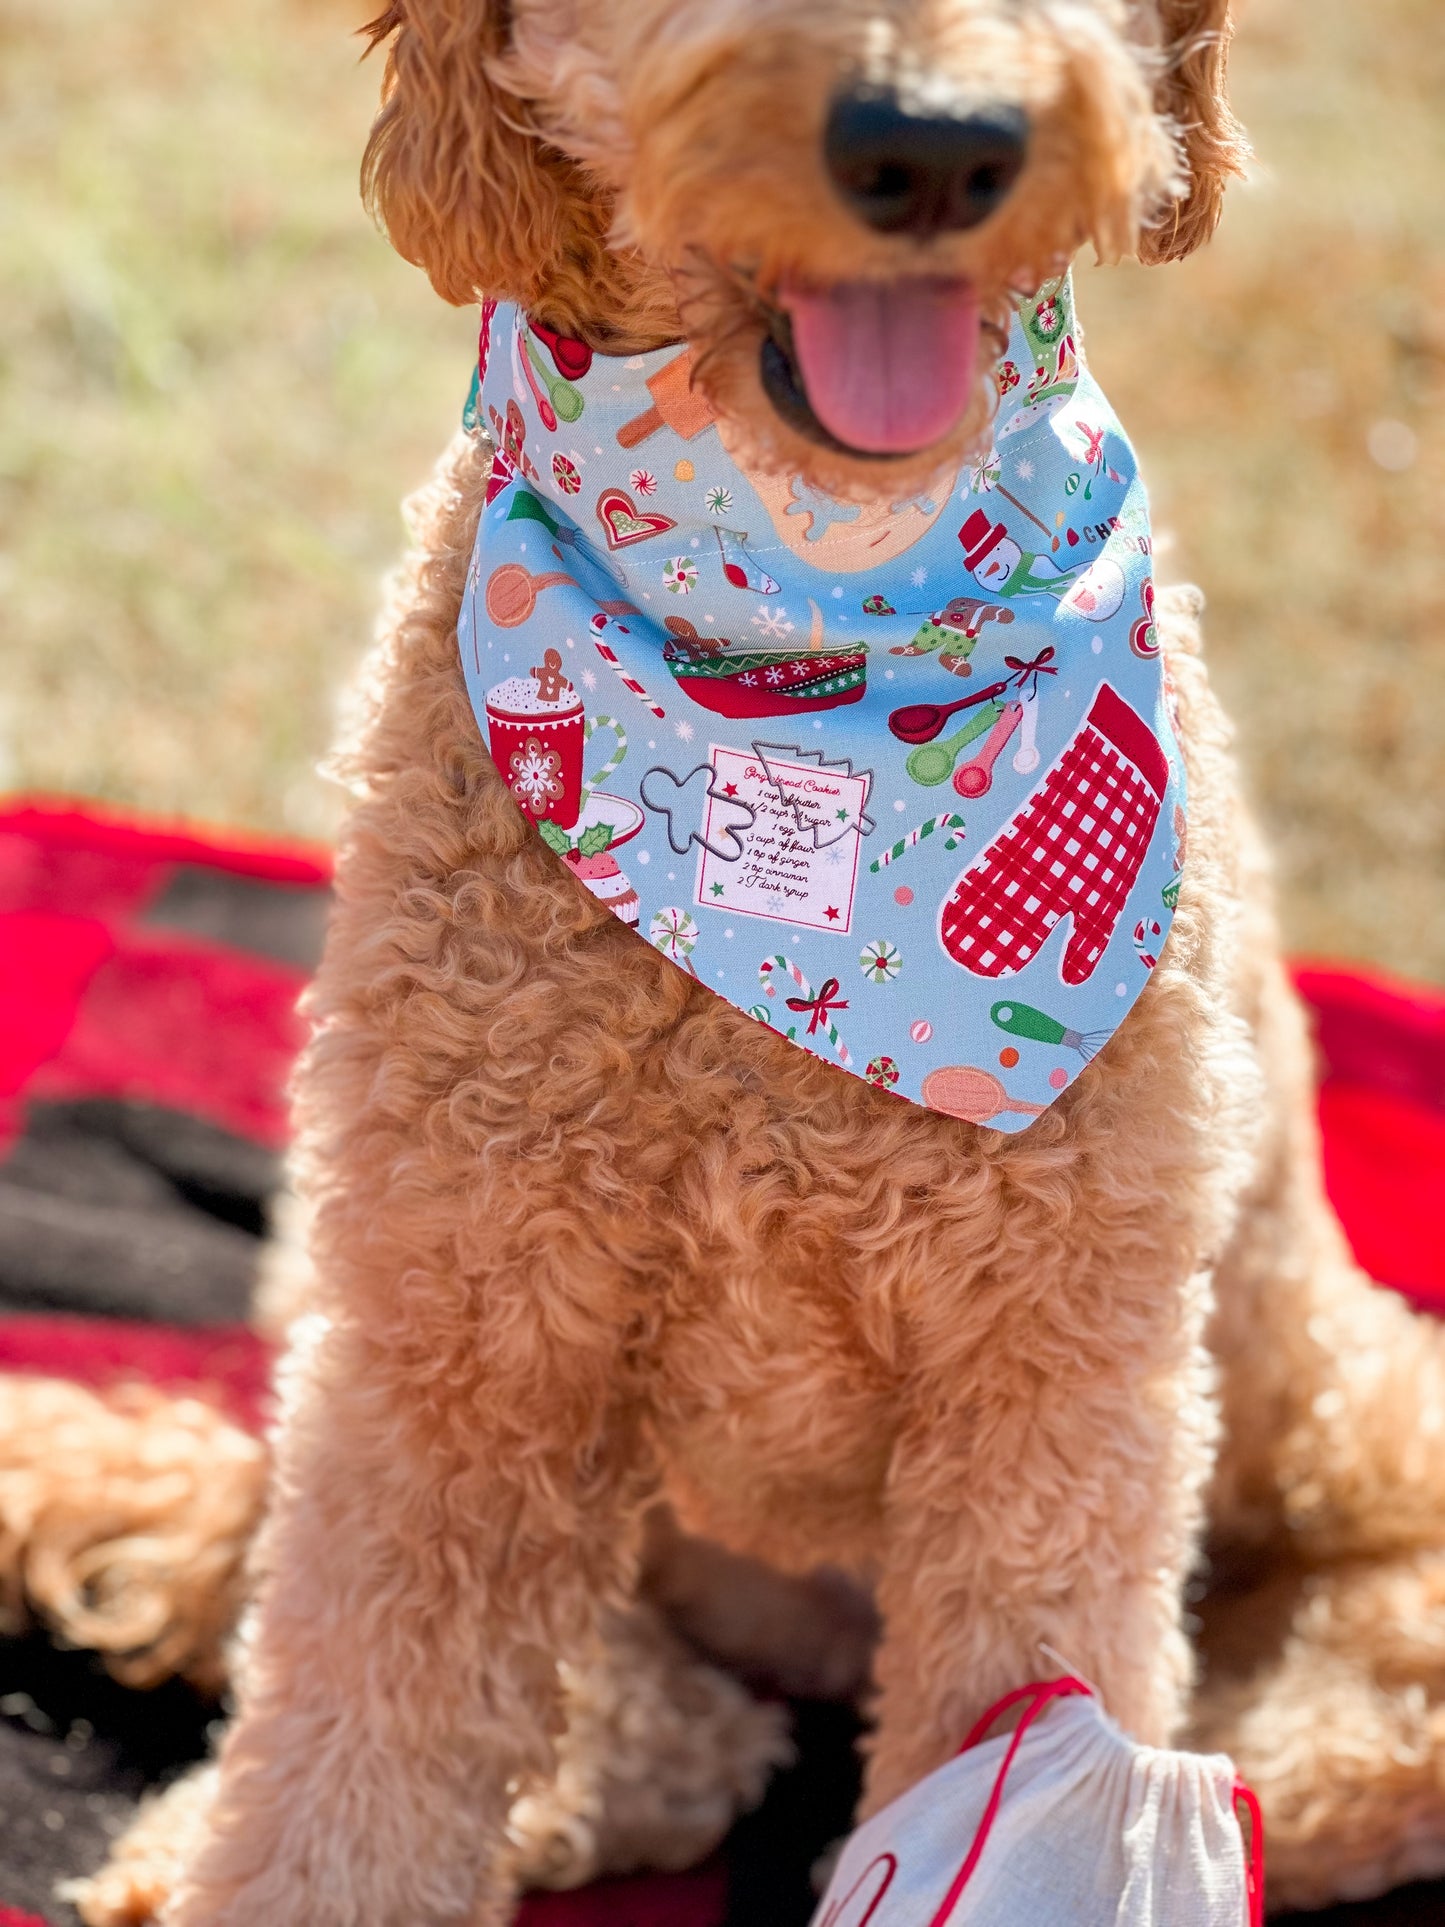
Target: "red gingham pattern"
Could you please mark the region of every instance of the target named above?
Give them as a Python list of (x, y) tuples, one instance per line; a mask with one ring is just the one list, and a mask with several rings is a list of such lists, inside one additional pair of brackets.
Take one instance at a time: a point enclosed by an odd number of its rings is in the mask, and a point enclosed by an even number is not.
[(1073, 917), (1073, 929), (1062, 960), (1061, 979), (1072, 986), (1088, 981), (1108, 944), (1140, 870), (1160, 814), (1161, 798), (1138, 768), (1100, 728), (1098, 702), (1060, 760), (1031, 799), (963, 873), (941, 913), (940, 937), (950, 956), (973, 975), (993, 979), (1010, 977), (1029, 963), (1063, 919)]

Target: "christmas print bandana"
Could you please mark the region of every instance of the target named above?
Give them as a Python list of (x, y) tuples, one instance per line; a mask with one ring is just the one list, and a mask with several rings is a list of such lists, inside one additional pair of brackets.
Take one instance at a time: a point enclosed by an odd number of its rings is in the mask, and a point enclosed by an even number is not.
[(999, 367), (995, 443), (985, 459), (912, 500), (844, 504), (789, 478), (745, 473), (730, 457), (682, 347), (615, 359), (489, 303), (467, 422), (488, 428), (498, 446), (458, 624), (462, 661), (479, 728), (517, 804), (582, 884), (680, 968), (802, 1048), (903, 1098), (1001, 1130), (1025, 1130), (1117, 1030), (1156, 964), (1177, 899), (1185, 829), (1184, 781), (1155, 629), (1148, 504), (1132, 448), (1082, 358), (1067, 280), (1025, 306)]

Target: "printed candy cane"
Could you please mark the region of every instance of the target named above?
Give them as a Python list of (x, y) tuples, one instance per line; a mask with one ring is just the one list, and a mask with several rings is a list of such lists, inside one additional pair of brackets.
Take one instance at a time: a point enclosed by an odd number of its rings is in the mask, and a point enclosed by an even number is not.
[(956, 849), (966, 824), (964, 818), (956, 813), (945, 812), (921, 824), (886, 851), (869, 866), (875, 875), (937, 831), (946, 829), (951, 832), (944, 847), (949, 850)]
[(830, 977), (816, 994), (795, 963), (785, 956), (779, 954), (764, 960), (759, 968), (759, 979), (768, 997), (775, 997), (779, 972), (790, 978), (800, 994), (786, 999), (787, 1009), (809, 1018), (807, 1033), (810, 1037), (821, 1029), (834, 1049), (840, 1063), (847, 1067), (852, 1062), (851, 1055), (831, 1017), (832, 1011), (848, 1008), (847, 1000), (839, 998), (840, 983), (836, 977)]
[(649, 694), (645, 688), (626, 670), (613, 650), (602, 638), (607, 618), (600, 615), (592, 618), (591, 625), (594, 631), (594, 645), (602, 658), (630, 691), (660, 720), (666, 720), (666, 711)]
[(584, 726), (584, 739), (589, 742), (598, 730), (611, 730), (617, 739), (617, 747), (613, 756), (587, 778), (587, 794), (591, 792), (617, 771), (625, 759), (628, 751), (628, 739), (623, 726), (614, 718), (602, 714), (588, 719)]

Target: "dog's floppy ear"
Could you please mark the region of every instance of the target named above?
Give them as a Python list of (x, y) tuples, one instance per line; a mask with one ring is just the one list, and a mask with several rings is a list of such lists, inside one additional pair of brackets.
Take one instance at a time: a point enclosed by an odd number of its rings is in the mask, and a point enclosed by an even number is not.
[(1158, 108), (1172, 122), (1178, 139), (1183, 179), (1179, 196), (1140, 237), (1139, 258), (1148, 265), (1184, 258), (1210, 239), (1219, 221), (1228, 180), (1242, 175), (1249, 151), (1245, 135), (1230, 106), (1227, 87), (1229, 51), (1234, 32), (1231, 0), (1156, 0), (1163, 70), (1158, 89)]
[(439, 294), (458, 306), (490, 294), (567, 320), (588, 287), (605, 274), (607, 211), (575, 162), (546, 142), (534, 125), (528, 101), (508, 84), (509, 0), (393, 0), (368, 30), (373, 46), (389, 40), (381, 106), (366, 149), (362, 173), (364, 195), (402, 256), (425, 270)]

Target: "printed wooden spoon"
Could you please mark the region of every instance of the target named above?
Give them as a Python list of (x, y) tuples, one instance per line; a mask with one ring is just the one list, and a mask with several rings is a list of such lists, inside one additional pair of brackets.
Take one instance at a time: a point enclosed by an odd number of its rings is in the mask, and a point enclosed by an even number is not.
[(500, 628), (515, 628), (528, 620), (535, 610), (538, 594), (551, 587), (562, 585), (579, 586), (574, 578), (564, 572), (552, 571), (539, 575), (532, 574), (519, 562), (506, 562), (495, 569), (488, 580), (485, 601), (488, 616)]
[(935, 1070), (923, 1081), (922, 1094), (925, 1105), (932, 1109), (983, 1126), (996, 1116), (1006, 1113), (1034, 1116), (1042, 1115), (1046, 1107), (1011, 1098), (1000, 1080), (991, 1073), (978, 1067), (960, 1066)]

